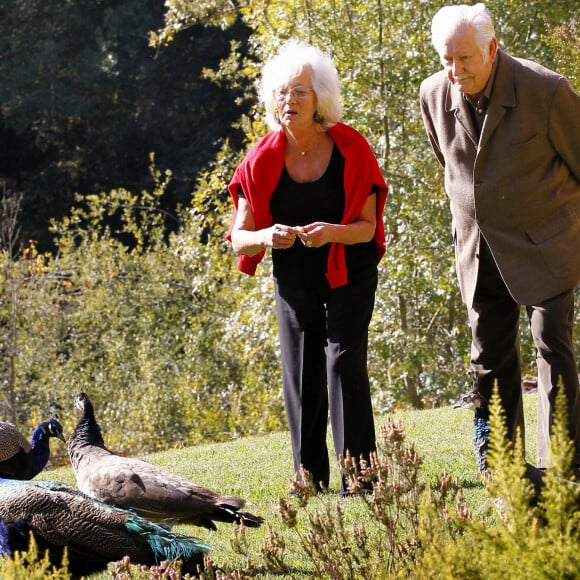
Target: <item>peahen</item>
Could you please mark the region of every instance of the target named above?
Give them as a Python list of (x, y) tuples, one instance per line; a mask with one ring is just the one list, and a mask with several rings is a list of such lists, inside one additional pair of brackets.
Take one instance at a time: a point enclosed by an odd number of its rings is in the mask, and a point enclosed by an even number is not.
[(135, 458), (125, 458), (114, 453), (105, 446), (101, 430), (95, 418), (93, 406), (87, 394), (81, 391), (75, 398), (75, 405), (81, 412), (81, 416), (68, 441), (68, 452), (79, 488), (89, 496), (112, 505), (134, 510), (138, 514), (151, 520), (163, 522), (167, 524), (184, 523), (202, 526), (212, 530), (216, 529), (215, 521), (233, 523), (242, 523), (248, 527), (259, 527), (263, 522), (263, 518), (240, 510), (245, 504), (245, 500), (236, 496), (223, 496), (216, 492), (193, 483), (184, 477), (178, 476), (152, 464)]
[(50, 456), (50, 446), (49, 441), (52, 436), (65, 442), (62, 425), (55, 418), (51, 418), (39, 424), (33, 430), (30, 443), (14, 425), (4, 422), (0, 422), (0, 477), (4, 478), (24, 480), (31, 479), (40, 473), (46, 465)]
[(129, 510), (114, 507), (92, 499), (75, 488), (60, 482), (39, 480), (23, 481), (0, 479), (0, 556), (11, 557), (15, 551), (26, 551), (29, 546), (29, 537), (32, 532), (41, 554), (48, 550), (51, 563), (60, 567), (65, 546), (68, 554), (69, 570), (74, 575), (85, 575), (104, 570), (109, 562), (118, 561), (128, 555), (132, 563), (151, 566), (166, 560), (183, 560), (182, 573), (199, 574), (197, 567), (203, 568), (203, 557), (210, 547), (193, 538), (173, 533), (161, 525), (148, 521)]

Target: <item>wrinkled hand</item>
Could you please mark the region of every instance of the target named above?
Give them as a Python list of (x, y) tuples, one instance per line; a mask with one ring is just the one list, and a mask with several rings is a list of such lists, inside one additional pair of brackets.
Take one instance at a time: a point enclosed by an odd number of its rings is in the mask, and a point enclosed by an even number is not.
[(330, 241), (331, 224), (323, 222), (314, 222), (310, 224), (296, 228), (299, 237), (304, 245), (308, 247), (321, 247)]
[(292, 227), (280, 224), (276, 224), (269, 228), (268, 229), (266, 239), (266, 246), (276, 249), (289, 249), (294, 243), (298, 234), (297, 229)]

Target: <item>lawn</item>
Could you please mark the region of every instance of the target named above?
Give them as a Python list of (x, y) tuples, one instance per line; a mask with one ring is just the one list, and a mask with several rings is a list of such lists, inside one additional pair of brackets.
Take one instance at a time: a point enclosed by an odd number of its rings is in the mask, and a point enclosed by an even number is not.
[[(288, 489), (293, 476), (289, 436), (285, 432), (234, 440), (229, 442), (170, 450), (149, 455), (142, 458), (225, 495), (234, 494), (244, 497), (247, 501), (246, 510), (264, 517), (268, 524), (258, 529), (249, 529), (245, 531), (246, 550), (254, 565), (261, 566), (259, 552), (268, 535), (268, 527), (281, 535), (286, 545), (285, 562), (291, 566), (291, 573), (276, 575), (266, 571), (255, 578), (277, 578), (281, 580), (313, 577), (315, 573), (313, 566), (299, 547), (296, 529), (292, 530), (285, 527), (277, 511), (278, 497), (288, 497)], [(470, 508), (475, 512), (485, 504), (486, 496), (483, 486), (475, 477), (475, 463), (472, 447), (472, 412), (447, 407), (429, 410), (396, 412), (391, 416), (400, 422), (407, 438), (424, 461), (421, 472), (426, 481), (434, 481), (444, 470), (461, 482)], [(176, 526), (176, 531), (197, 537), (212, 546), (211, 558), (225, 572), (246, 566), (246, 558), (233, 548), (233, 540), (239, 539), (228, 524), (218, 523), (218, 531), (213, 531), (191, 526)], [(338, 468), (334, 466), (331, 477), (331, 493), (319, 497), (309, 504), (309, 510), (322, 509), (329, 504), (340, 502), (348, 522), (358, 522), (368, 517), (361, 499), (340, 500), (336, 492), (339, 484)], [(526, 459), (535, 464), (536, 396), (532, 394), (524, 397), (526, 420)], [(44, 472), (42, 478), (59, 480), (75, 485), (75, 478), (70, 467), (63, 467), (56, 470)], [(91, 575), (91, 580), (109, 578), (109, 574)], [(377, 429), (387, 417), (376, 417)], [(106, 441), (106, 424), (102, 426)]]

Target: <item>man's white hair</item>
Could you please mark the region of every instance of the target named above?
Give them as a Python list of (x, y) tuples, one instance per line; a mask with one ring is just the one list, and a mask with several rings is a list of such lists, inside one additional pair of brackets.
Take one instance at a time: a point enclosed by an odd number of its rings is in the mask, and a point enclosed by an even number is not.
[(432, 43), (442, 60), (446, 42), (451, 36), (465, 28), (473, 27), (475, 31), (476, 41), (482, 53), (485, 63), (489, 57), (488, 47), (495, 36), (494, 24), (492, 16), (483, 3), (478, 3), (474, 5), (461, 5), (445, 6), (438, 11), (433, 18), (431, 27)]

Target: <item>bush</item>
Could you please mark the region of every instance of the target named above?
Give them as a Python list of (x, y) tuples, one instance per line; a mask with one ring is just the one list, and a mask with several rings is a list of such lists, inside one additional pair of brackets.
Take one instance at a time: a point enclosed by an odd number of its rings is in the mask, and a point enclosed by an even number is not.
[[(329, 505), (321, 512), (306, 513), (307, 530), (297, 530), (301, 546), (316, 568), (319, 576), (338, 580), (356, 578), (459, 578), (504, 579), (517, 571), (518, 578), (574, 578), (580, 568), (580, 485), (570, 480), (573, 447), (566, 429), (565, 394), (559, 389), (552, 441), (553, 469), (547, 472), (539, 498), (526, 476), (521, 442), (513, 446), (507, 443), (507, 433), (497, 391), (491, 402), (491, 436), (489, 456), (492, 477), (485, 483), (489, 499), (486, 508), (473, 513), (468, 509), (460, 485), (442, 474), (433, 487), (420, 483), (419, 471), (422, 462), (398, 425), (390, 420), (383, 428), (377, 453), (367, 465), (347, 457), (341, 466), (349, 475), (349, 489), (355, 494), (361, 494), (368, 483), (372, 481), (373, 495), (361, 495), (367, 515), (349, 526), (340, 500), (334, 509)], [(281, 517), (289, 528), (296, 529), (299, 510), (304, 510), (315, 493), (310, 485), (296, 484), (297, 501), (280, 500)]]
[[(56, 256), (39, 254), (33, 244), (17, 257), (4, 251), (0, 264), (6, 283), (0, 287), (0, 325), (1, 371), (8, 388), (4, 412), (27, 433), (48, 414), (51, 400), (62, 404), (61, 420), (67, 432), (77, 423), (70, 407), (75, 393), (84, 389), (92, 396), (108, 445), (121, 452), (141, 453), (209, 440), (217, 441), (245, 435), (281, 429), (285, 423), (275, 325), (269, 299), (271, 277), (248, 278), (235, 271), (235, 260), (222, 235), (202, 234), (207, 216), (194, 211), (182, 214), (183, 227), (167, 240), (159, 204), (171, 174), (161, 175), (152, 168), (156, 188), (136, 194), (121, 189), (80, 199), (70, 215), (53, 225), (59, 251)], [(56, 445), (52, 460), (57, 464), (66, 461), (66, 449)]]

